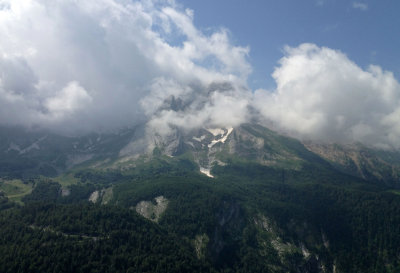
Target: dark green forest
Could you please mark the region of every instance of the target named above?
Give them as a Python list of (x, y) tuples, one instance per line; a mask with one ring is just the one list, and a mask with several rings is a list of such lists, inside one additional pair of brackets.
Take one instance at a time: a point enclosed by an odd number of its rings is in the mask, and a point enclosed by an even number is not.
[[(172, 163), (159, 159), (144, 167), (125, 172), (105, 171), (79, 171), (74, 174), (81, 182), (69, 187), (70, 193), (67, 197), (60, 194), (61, 185), (49, 179), (36, 179), (33, 192), (23, 198), (24, 206), (11, 203), (5, 196), (1, 196), (0, 231), (0, 272), (321, 272), (323, 266), (326, 272), (352, 272), (400, 272), (400, 195), (386, 187), (336, 172), (327, 168), (305, 168), (301, 171), (277, 169), (254, 164), (233, 164), (213, 168), (214, 179), (193, 172), (191, 164), (184, 160)], [(144, 218), (133, 209), (141, 200), (150, 200), (161, 195), (169, 200), (168, 207), (157, 223)], [(112, 187), (114, 196), (106, 206), (99, 201), (92, 203), (87, 200), (93, 191), (102, 189)], [(196, 255), (194, 242), (197, 235), (207, 236), (202, 257)], [(301, 253), (304, 248), (308, 254)]]

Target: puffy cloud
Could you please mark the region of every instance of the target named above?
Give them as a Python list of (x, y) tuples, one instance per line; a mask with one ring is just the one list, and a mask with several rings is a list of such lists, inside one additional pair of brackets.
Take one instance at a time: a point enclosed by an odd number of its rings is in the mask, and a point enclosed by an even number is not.
[(214, 128), (217, 127), (232, 127), (237, 126), (247, 121), (249, 117), (249, 109), (252, 95), (250, 91), (239, 86), (235, 86), (228, 82), (222, 82), (218, 83), (214, 82), (207, 86), (189, 85), (182, 86), (176, 82), (170, 81), (160, 78), (153, 83), (151, 94), (142, 100), (142, 105), (146, 112), (151, 118), (149, 122), (150, 132), (156, 131), (160, 134), (168, 134), (173, 133), (172, 129), (177, 128), (188, 130), (204, 127)]
[(393, 147), (400, 148), (400, 85), (391, 72), (383, 71), (380, 67), (371, 65), (365, 70), (359, 67), (344, 54), (339, 51), (310, 44), (303, 44), (296, 48), (286, 47), (284, 56), (279, 63), (273, 74), (277, 87), (273, 92), (259, 90), (255, 92), (254, 104), (264, 117), (274, 122), (275, 126), (301, 137), (329, 141), (353, 142), (358, 141), (380, 147)]
[(142, 109), (142, 100), (149, 102), (152, 98), (156, 99), (153, 106), (157, 105), (157, 95), (153, 93), (154, 83), (158, 81), (158, 88), (169, 95), (177, 95), (167, 82), (173, 82), (185, 89), (191, 89), (190, 97), (197, 96), (196, 92), (203, 93), (205, 88), (214, 82), (230, 82), (234, 86), (246, 85), (247, 76), (251, 71), (251, 67), (246, 60), (248, 48), (235, 46), (230, 43), (228, 30), (220, 29), (206, 36), (193, 25), (193, 11), (183, 9), (172, 0), (145, 0), (141, 1), (119, 0), (90, 0), (86, 1), (66, 0), (0, 0), (0, 7), (0, 123), (31, 125), (38, 124), (45, 127), (87, 130), (131, 125), (137, 121), (150, 117), (149, 113), (154, 113), (156, 109)]
[(48, 98), (44, 103), (45, 107), (49, 112), (51, 118), (59, 119), (64, 117), (64, 116), (74, 112), (79, 109), (85, 107), (85, 105), (90, 104), (92, 100), (87, 91), (80, 86), (78, 82), (70, 82), (67, 86), (60, 91), (55, 97)]

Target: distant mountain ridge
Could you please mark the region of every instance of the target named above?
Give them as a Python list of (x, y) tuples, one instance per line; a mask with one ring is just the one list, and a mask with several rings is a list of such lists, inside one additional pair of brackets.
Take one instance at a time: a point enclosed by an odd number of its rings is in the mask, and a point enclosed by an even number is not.
[(132, 138), (132, 129), (122, 131), (117, 133), (107, 134), (93, 133), (78, 137), (64, 136), (53, 133), (46, 130), (32, 130), (16, 127), (6, 127), (0, 127), (0, 175), (13, 178), (27, 178), (40, 175), (50, 176), (54, 176), (74, 167), (101, 160), (107, 160), (118, 157), (119, 150)]
[(0, 171), (2, 175), (30, 177), (32, 175), (56, 175), (74, 167), (87, 166), (94, 168), (128, 168), (136, 165), (135, 161), (139, 159), (148, 161), (155, 155), (164, 155), (168, 157), (184, 157), (196, 163), (200, 172), (212, 177), (212, 168), (217, 165), (223, 166), (232, 162), (250, 162), (285, 169), (298, 169), (307, 164), (330, 165), (341, 172), (367, 180), (379, 181), (395, 187), (399, 184), (400, 170), (400, 152), (395, 150), (389, 151), (375, 149), (359, 144), (326, 144), (310, 141), (302, 142), (298, 140), (278, 133), (260, 125), (247, 123), (234, 128), (202, 128), (186, 132), (175, 128), (169, 134), (163, 135), (149, 131), (144, 124), (115, 133), (94, 133), (78, 137), (68, 137), (59, 135), (42, 130), (27, 130), (20, 128), (0, 127)]

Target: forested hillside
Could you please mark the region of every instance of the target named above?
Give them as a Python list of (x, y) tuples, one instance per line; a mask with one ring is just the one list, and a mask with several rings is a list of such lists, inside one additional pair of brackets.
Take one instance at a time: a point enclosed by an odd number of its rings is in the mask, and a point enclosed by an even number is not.
[[(67, 196), (59, 183), (46, 179), (36, 180), (33, 191), (22, 199), (24, 206), (14, 205), (4, 198), (0, 218), (1, 228), (0, 263), (2, 272), (209, 272), (399, 272), (400, 236), (400, 194), (379, 184), (367, 182), (332, 170), (311, 166), (302, 170), (284, 170), (253, 164), (233, 164), (214, 168), (215, 179), (193, 172), (193, 166), (184, 160), (173, 163), (161, 157), (150, 164), (121, 173), (89, 170), (74, 173), (79, 182), (66, 187), (69, 191)], [(145, 201), (156, 206), (154, 198), (162, 195), (169, 203), (158, 220), (146, 219), (136, 212), (138, 203)], [(88, 198), (97, 190), (99, 194), (96, 200)], [(112, 193), (104, 203), (106, 190)]]

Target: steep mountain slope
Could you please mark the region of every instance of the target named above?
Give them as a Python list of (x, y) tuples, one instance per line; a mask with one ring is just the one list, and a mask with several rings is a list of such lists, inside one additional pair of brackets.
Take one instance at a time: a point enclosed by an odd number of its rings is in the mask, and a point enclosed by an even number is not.
[(335, 144), (325, 144), (309, 142), (305, 142), (304, 144), (306, 148), (330, 162), (335, 167), (339, 170), (352, 175), (368, 180), (376, 180), (391, 186), (400, 187), (400, 153), (397, 151), (391, 151), (379, 149), (373, 149), (360, 144), (349, 144), (345, 145)]
[(0, 272), (7, 272), (214, 272), (207, 263), (198, 260), (187, 242), (178, 239), (172, 234), (168, 234), (156, 225), (149, 222), (132, 211), (120, 209), (116, 207), (100, 207), (88, 204), (73, 205), (39, 204), (31, 204), (29, 206), (4, 213), (0, 215), (0, 230), (1, 238), (8, 239), (0, 241)]
[(123, 130), (117, 133), (104, 134), (94, 133), (83, 136), (75, 137), (68, 137), (55, 134), (45, 130), (35, 129), (30, 130), (21, 128), (3, 126), (0, 129), (0, 177), (28, 179), (39, 175), (54, 176), (76, 166), (89, 162), (96, 162), (102, 160), (109, 160), (118, 156), (119, 150), (131, 139), (134, 129), (129, 129)]
[(194, 162), (198, 165), (198, 170), (211, 177), (213, 167), (217, 165), (223, 166), (235, 162), (251, 162), (263, 165), (286, 169), (299, 169), (309, 164), (327, 167), (331, 166), (342, 172), (370, 181), (379, 181), (390, 186), (400, 187), (399, 179), (400, 173), (400, 152), (375, 149), (359, 144), (326, 144), (308, 141), (302, 143), (295, 139), (281, 135), (265, 127), (255, 124), (244, 124), (235, 128), (205, 128), (189, 131), (183, 131), (175, 129), (164, 136), (150, 130), (143, 124), (130, 129), (125, 129), (115, 133), (100, 134), (94, 133), (78, 137), (70, 137), (62, 136), (42, 130), (28, 130), (20, 128), (0, 127), (0, 177), (9, 179), (18, 178), (26, 179), (40, 175), (55, 176), (74, 168), (90, 167), (100, 169), (128, 169), (150, 160), (155, 156), (162, 155), (187, 159)]
[(279, 168), (298, 169), (308, 162), (320, 165), (327, 165), (327, 163), (318, 156), (307, 149), (297, 140), (279, 134), (259, 125), (253, 124), (244, 124), (236, 128), (204, 128), (188, 132), (176, 130), (169, 134), (164, 136), (156, 135), (147, 135), (144, 131), (140, 137), (134, 137), (129, 144), (121, 150), (120, 155), (122, 157), (115, 162), (115, 166), (121, 165), (136, 166), (135, 161), (139, 158), (150, 160), (155, 155), (163, 154), (169, 157), (177, 157), (188, 158), (198, 164), (200, 171), (209, 176), (212, 176), (211, 171), (212, 167), (216, 165), (224, 166), (229, 163), (236, 162), (252, 162), (267, 166), (273, 166)]

